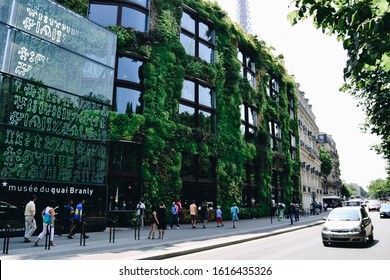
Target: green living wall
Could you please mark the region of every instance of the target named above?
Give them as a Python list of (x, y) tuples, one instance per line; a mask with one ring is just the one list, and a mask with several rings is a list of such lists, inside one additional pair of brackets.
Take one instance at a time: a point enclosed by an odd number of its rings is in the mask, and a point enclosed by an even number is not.
[[(299, 149), (294, 160), (290, 153), (290, 132), (294, 134), (299, 144), (298, 133), (295, 82), (283, 66), (283, 57), (273, 57), (267, 44), (255, 36), (246, 34), (228, 18), (227, 13), (212, 1), (190, 0), (152, 0), (150, 10), (150, 29), (147, 34), (120, 27), (110, 27), (118, 36), (118, 49), (144, 57), (147, 61), (142, 68), (145, 91), (143, 96), (144, 112), (142, 117), (121, 122), (122, 126), (126, 123), (133, 128), (127, 138), (137, 132), (134, 128), (139, 128), (145, 136), (143, 151), (144, 158), (143, 163), (144, 199), (148, 205), (156, 205), (161, 201), (169, 202), (179, 198), (182, 183), (180, 174), (183, 161), (183, 152), (189, 152), (205, 158), (216, 157), (217, 204), (221, 206), (226, 214), (233, 202), (242, 203), (242, 186), (246, 176), (245, 164), (251, 162), (257, 169), (255, 181), (258, 187), (257, 201), (261, 202), (253, 210), (243, 210), (241, 214), (254, 216), (268, 215), (270, 211), (270, 188), (273, 172), (278, 172), (280, 184), (283, 188), (281, 200), (289, 206), (293, 196), (300, 196), (300, 178)], [(179, 124), (178, 119), (178, 106), (185, 77), (196, 77), (214, 86), (216, 94), (216, 133), (212, 134)], [(180, 42), (180, 22), (184, 4), (195, 10), (200, 16), (213, 22), (216, 36), (216, 59), (214, 65), (187, 55)], [(240, 106), (244, 100), (257, 108), (259, 129), (255, 138), (250, 142), (246, 142), (240, 130), (241, 121)], [(240, 76), (240, 63), (237, 58), (238, 45), (246, 50), (254, 61), (256, 66), (257, 89), (253, 89), (246, 80)], [(268, 122), (272, 119), (282, 124), (282, 151), (277, 153), (271, 151)], [(85, 16), (88, 4), (87, 0), (60, 0), (59, 2)], [(266, 94), (271, 76), (278, 79), (280, 86), (279, 100), (274, 100)], [(290, 118), (288, 106), (288, 92), (293, 93), (295, 107), (295, 119)]]

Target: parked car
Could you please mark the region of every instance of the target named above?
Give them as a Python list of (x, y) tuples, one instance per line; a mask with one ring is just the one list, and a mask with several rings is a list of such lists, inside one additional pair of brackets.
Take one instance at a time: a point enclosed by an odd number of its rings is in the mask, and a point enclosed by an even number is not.
[(376, 200), (369, 200), (368, 205), (367, 204), (368, 211), (373, 211), (371, 210), (380, 211), (381, 205), (380, 201)]
[(380, 218), (390, 217), (390, 204), (382, 204), (380, 210)]
[(335, 243), (358, 243), (365, 244), (368, 239), (371, 243), (374, 239), (374, 227), (370, 218), (364, 207), (358, 206), (353, 206), (349, 207), (342, 207), (333, 209), (328, 216), (321, 231), (323, 246), (328, 246)]
[(361, 206), (361, 200), (353, 199), (355, 200), (351, 200), (345, 201), (342, 203), (343, 207), (348, 206)]

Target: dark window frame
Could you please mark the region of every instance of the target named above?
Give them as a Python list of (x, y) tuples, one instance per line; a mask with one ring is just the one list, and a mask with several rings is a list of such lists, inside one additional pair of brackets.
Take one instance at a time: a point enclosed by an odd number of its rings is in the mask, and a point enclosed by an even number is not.
[[(211, 54), (210, 61), (204, 60), (209, 63), (215, 64), (215, 35), (214, 24), (210, 20), (204, 19), (199, 16), (196, 11), (192, 10), (189, 6), (183, 5), (183, 14), (187, 14), (195, 23), (195, 33), (187, 29), (181, 24), (181, 34), (182, 34), (191, 38), (195, 41), (195, 57), (205, 60), (200, 56), (200, 43), (211, 49)], [(211, 38), (208, 40), (204, 39), (199, 33), (200, 28), (198, 27), (201, 23), (208, 26)]]

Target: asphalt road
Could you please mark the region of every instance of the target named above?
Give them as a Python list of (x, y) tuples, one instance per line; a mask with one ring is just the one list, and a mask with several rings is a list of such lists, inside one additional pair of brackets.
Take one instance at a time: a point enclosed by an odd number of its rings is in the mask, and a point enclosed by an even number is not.
[(320, 233), (322, 225), (319, 225), (277, 235), (244, 243), (173, 258), (179, 260), (279, 260), (390, 260), (390, 238), (388, 234), (390, 231), (390, 219), (380, 219), (378, 211), (369, 213), (374, 225), (374, 242), (363, 247), (359, 245), (340, 245), (328, 247), (323, 246)]

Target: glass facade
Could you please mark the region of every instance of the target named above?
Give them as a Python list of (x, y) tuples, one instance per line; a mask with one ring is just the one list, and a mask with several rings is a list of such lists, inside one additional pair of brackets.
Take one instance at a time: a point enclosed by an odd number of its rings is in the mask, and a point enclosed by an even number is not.
[(0, 176), (2, 183), (0, 190), (2, 200), (22, 210), (32, 194), (38, 195), (37, 209), (42, 209), (50, 199), (55, 199), (60, 207), (70, 198), (76, 203), (84, 197), (88, 202), (85, 207), (89, 222), (89, 228), (105, 229), (106, 198), (107, 188), (106, 182), (108, 153), (107, 136), (107, 116), (112, 100), (116, 45), (116, 35), (48, 0), (17, 0), (0, 4), (0, 34), (1, 54), (0, 91)]

